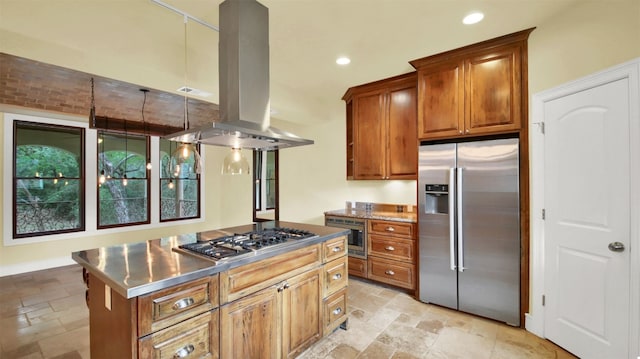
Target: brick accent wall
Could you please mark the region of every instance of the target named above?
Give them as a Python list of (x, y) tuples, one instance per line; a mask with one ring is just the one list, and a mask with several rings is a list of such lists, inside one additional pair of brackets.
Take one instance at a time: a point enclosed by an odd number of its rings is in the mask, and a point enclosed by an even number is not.
[[(0, 52), (0, 103), (39, 110), (84, 116), (89, 120), (91, 97), (91, 78), (94, 78), (94, 87), (96, 116), (107, 118), (112, 130), (121, 126), (126, 120), (130, 132), (139, 132), (142, 128), (142, 107), (144, 95), (141, 89), (146, 87), (94, 75), (7, 54)], [(179, 129), (184, 128), (184, 96), (148, 88), (144, 111), (144, 121), (148, 127)], [(187, 109), (190, 128), (204, 126), (219, 119), (218, 105), (189, 97)]]

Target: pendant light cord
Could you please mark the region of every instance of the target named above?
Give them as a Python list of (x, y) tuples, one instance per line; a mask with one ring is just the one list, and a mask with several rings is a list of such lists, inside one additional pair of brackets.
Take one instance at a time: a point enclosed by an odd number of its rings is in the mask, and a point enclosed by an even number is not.
[(188, 18), (185, 14), (184, 19), (184, 130), (188, 130), (190, 126), (188, 118), (188, 99), (187, 94), (189, 91), (187, 84), (187, 72), (188, 74), (187, 65), (187, 53), (188, 49), (187, 42), (187, 32)]

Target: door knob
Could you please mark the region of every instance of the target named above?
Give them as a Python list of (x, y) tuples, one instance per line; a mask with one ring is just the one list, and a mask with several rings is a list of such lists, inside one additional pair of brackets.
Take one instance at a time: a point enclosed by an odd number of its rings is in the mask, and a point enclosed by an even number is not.
[(608, 245), (609, 250), (613, 252), (623, 252), (625, 248), (624, 244), (620, 242), (613, 242)]

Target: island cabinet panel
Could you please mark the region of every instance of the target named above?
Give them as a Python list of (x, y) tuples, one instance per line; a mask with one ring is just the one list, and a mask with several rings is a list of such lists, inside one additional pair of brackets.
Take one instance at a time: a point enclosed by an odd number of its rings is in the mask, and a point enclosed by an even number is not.
[(281, 318), (282, 296), (280, 292), (282, 284), (274, 285), (235, 301), (221, 307), (220, 330), (220, 358), (253, 358), (260, 359), (281, 358)]
[(137, 312), (136, 299), (126, 299), (107, 286), (103, 281), (89, 272), (88, 283), (88, 294), (90, 337), (90, 357), (94, 359), (125, 358), (137, 358)]
[[(145, 295), (128, 299), (117, 293), (96, 276), (89, 274), (90, 348), (92, 359), (113, 358), (172, 358), (176, 355), (192, 353), (192, 357), (218, 358), (218, 353), (218, 274), (210, 276), (161, 290)], [(194, 351), (203, 355), (193, 355)]]
[(139, 297), (138, 302), (139, 324), (138, 323), (139, 336), (143, 336), (161, 329), (163, 329), (193, 316), (197, 314), (205, 312), (217, 307), (219, 298), (218, 291), (218, 276), (215, 275), (197, 280), (188, 283), (157, 291), (150, 294)]
[(301, 273), (318, 266), (322, 264), (322, 253), (320, 244), (316, 244), (296, 250), (274, 257), (228, 270), (220, 273), (220, 300), (221, 304), (233, 301), (264, 288), (271, 286), (291, 277), (292, 276)]
[(286, 281), (285, 286), (282, 291), (283, 297), (283, 352), (287, 358), (294, 358), (316, 341), (322, 336), (321, 316), (322, 292), (322, 285), (321, 269), (316, 269), (302, 274)]
[(219, 311), (216, 309), (184, 321), (180, 323), (147, 336), (139, 340), (139, 358), (150, 359), (177, 358), (218, 358), (219, 348), (218, 332), (219, 326)]

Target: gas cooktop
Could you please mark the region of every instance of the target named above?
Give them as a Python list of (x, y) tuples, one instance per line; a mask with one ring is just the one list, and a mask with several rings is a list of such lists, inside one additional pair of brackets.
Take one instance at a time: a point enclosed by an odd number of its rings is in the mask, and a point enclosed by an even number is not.
[(281, 246), (287, 243), (307, 238), (315, 237), (317, 235), (307, 231), (291, 228), (275, 227), (239, 234), (235, 234), (214, 239), (209, 241), (184, 244), (174, 248), (175, 251), (204, 257), (215, 261), (248, 253), (259, 251), (266, 247), (270, 247)]

